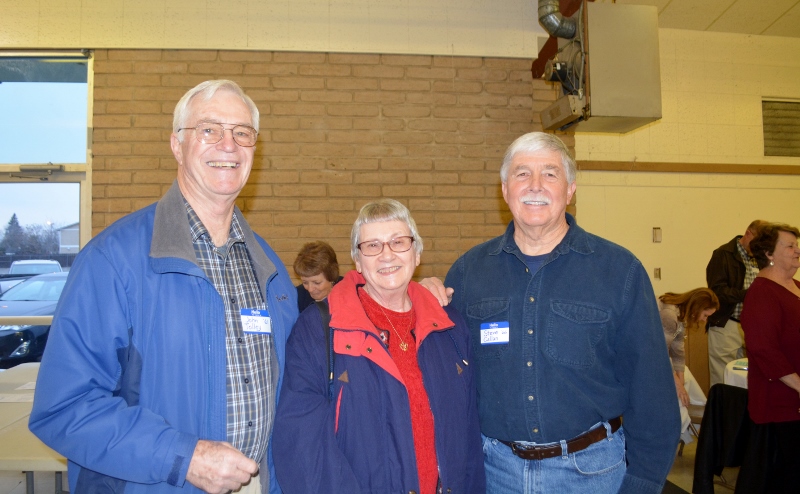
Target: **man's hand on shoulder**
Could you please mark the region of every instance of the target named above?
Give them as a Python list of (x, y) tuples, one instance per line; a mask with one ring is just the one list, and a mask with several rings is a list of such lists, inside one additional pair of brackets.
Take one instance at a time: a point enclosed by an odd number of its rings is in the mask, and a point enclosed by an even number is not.
[(454, 288), (446, 288), (441, 280), (436, 277), (432, 277), (426, 278), (420, 281), (420, 284), (431, 292), (438, 300), (441, 306), (446, 306), (451, 302), (454, 291)]
[(228, 443), (204, 440), (200, 440), (195, 448), (189, 467), (186, 478), (193, 485), (210, 494), (223, 494), (231, 491), (235, 491), (248, 482), (258, 471), (258, 464), (243, 454)]

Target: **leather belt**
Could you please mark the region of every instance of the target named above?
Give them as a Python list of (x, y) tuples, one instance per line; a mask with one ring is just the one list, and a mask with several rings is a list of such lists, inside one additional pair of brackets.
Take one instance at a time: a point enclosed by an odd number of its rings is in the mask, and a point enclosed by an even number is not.
[[(562, 455), (562, 448), (560, 444), (554, 444), (546, 446), (528, 445), (523, 445), (518, 443), (499, 440), (504, 444), (510, 447), (513, 453), (520, 458), (527, 460), (540, 460), (548, 458), (557, 457)], [(593, 444), (607, 438), (607, 432), (605, 426), (600, 426), (567, 441), (567, 454), (577, 452), (587, 448)], [(621, 418), (618, 417), (608, 421), (611, 428), (612, 433), (616, 432), (621, 426)]]

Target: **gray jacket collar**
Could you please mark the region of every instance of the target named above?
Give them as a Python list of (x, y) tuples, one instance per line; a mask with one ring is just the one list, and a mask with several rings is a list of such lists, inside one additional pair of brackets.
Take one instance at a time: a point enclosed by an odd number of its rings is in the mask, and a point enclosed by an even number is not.
[(176, 179), (165, 195), (157, 202), (150, 253), (151, 258), (180, 258), (196, 264), (196, 258), (193, 246), (191, 233), (187, 217), (187, 212), (183, 202), (183, 198)]
[[(183, 202), (183, 197), (176, 180), (164, 196), (158, 201), (156, 208), (150, 252), (150, 257), (155, 259), (170, 258), (182, 259), (196, 265), (196, 260), (186, 208)], [(256, 273), (256, 277), (261, 286), (265, 286), (267, 281), (277, 272), (275, 265), (269, 259), (242, 214), (239, 208), (235, 206), (234, 211), (243, 232), (246, 246)]]

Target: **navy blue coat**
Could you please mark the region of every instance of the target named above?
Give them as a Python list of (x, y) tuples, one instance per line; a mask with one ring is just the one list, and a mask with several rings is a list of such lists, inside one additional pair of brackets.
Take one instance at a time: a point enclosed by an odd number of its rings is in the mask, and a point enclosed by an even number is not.
[[(329, 298), (335, 357), (332, 401), (329, 396), (325, 335), (317, 306), (310, 307), (301, 314), (287, 343), (285, 376), (274, 429), (273, 450), (278, 481), (285, 493), (400, 493), (419, 492), (408, 395), (400, 373), (372, 323), (368, 319), (356, 293), (356, 285), (365, 283), (362, 276), (352, 270), (332, 291)], [(461, 316), (451, 308), (443, 309), (427, 290), (412, 282), (408, 289), (417, 317), (418, 362), (434, 419), (436, 452), (443, 493), (485, 493), (485, 479), (477, 410), (474, 372), (471, 363), (469, 334)]]

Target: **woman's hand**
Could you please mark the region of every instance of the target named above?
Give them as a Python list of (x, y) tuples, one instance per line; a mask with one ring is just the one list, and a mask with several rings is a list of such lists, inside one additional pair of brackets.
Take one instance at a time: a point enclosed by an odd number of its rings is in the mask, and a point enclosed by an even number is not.
[(673, 372), (676, 388), (678, 398), (681, 405), (685, 407), (688, 407), (690, 403), (689, 399), (689, 395), (684, 386), (683, 379), (683, 372)]

